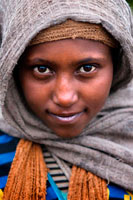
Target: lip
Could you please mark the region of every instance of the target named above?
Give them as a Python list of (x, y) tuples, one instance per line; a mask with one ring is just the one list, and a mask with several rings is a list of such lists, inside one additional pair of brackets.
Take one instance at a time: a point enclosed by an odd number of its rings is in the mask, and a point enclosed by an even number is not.
[(75, 123), (81, 116), (82, 114), (83, 116), (84, 111), (80, 111), (82, 112), (72, 113), (59, 113), (57, 114), (49, 112), (50, 113), (48, 113), (51, 118), (55, 120), (56, 120), (56, 122), (63, 124), (68, 124)]

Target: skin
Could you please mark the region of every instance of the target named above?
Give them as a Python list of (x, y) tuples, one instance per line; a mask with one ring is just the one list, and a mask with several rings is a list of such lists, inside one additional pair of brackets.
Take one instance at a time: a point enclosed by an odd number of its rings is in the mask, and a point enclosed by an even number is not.
[(113, 66), (111, 52), (109, 47), (99, 42), (89, 40), (77, 39), (73, 40), (69, 39), (44, 43), (30, 47), (26, 50), (20, 61), (19, 77), (21, 88), (27, 103), (31, 110), (43, 121), (45, 125), (52, 129), (54, 133), (63, 138), (71, 138), (79, 135), (94, 116), (101, 110), (110, 91), (113, 77)]

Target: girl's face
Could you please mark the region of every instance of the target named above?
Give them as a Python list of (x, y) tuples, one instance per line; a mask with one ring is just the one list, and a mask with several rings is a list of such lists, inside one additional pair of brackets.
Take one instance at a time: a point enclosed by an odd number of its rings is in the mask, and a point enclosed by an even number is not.
[(77, 39), (73, 40), (69, 39), (45, 43), (29, 47), (25, 52), (20, 62), (19, 78), (23, 93), (27, 103), (31, 110), (51, 129), (59, 136), (66, 138), (72, 138), (70, 137), (78, 136), (90, 121), (101, 109), (109, 93), (113, 76), (113, 66), (111, 52), (109, 47), (99, 42), (89, 40)]

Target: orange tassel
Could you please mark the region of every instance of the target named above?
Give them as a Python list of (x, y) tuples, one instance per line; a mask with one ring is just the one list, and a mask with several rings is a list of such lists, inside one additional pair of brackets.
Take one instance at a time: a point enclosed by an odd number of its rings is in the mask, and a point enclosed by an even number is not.
[[(7, 183), (4, 192), (3, 200), (46, 200), (46, 192), (47, 174), (48, 170), (44, 161), (42, 150), (40, 145), (21, 139), (18, 145), (16, 150), (16, 154), (11, 167), (8, 177)], [(87, 172), (83, 169), (75, 166), (73, 166), (70, 180), (69, 185), (68, 196), (68, 200), (107, 200), (107, 186), (105, 181), (89, 172)]]

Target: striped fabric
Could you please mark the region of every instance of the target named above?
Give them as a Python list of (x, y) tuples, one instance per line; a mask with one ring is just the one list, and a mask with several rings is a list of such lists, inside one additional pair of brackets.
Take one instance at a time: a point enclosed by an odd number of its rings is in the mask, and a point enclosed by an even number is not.
[[(67, 198), (67, 193), (64, 193), (67, 191), (68, 187), (68, 181), (54, 159), (48, 151), (43, 146), (43, 150), (45, 158), (45, 163), (46, 161), (47, 166), (50, 170), (49, 175), (48, 173), (47, 190), (47, 194), (46, 199), (49, 200), (66, 200)], [(15, 155), (16, 149), (16, 147), (19, 141), (20, 140), (16, 138), (8, 135), (1, 131), (0, 132), (0, 200), (2, 199), (3, 191), (6, 184), (8, 175), (11, 165), (12, 162)], [(62, 192), (59, 190), (60, 189), (62, 190)], [(54, 182), (53, 180), (54, 177)]]
[(11, 164), (15, 154), (17, 144), (19, 140), (20, 139), (15, 138), (11, 136), (6, 135), (4, 132), (0, 131), (0, 189), (3, 189), (5, 186), (7, 181), (7, 177), (10, 169)]
[[(1, 131), (0, 132), (0, 187), (2, 190), (5, 186), (7, 180), (7, 176), (9, 172), (12, 161), (15, 155), (16, 147), (18, 143), (19, 139), (7, 135)], [(50, 169), (50, 173), (58, 187), (64, 192), (67, 192), (68, 188), (68, 181), (64, 174), (63, 174), (62, 170), (61, 170), (56, 162), (49, 152), (43, 147), (44, 156), (45, 160), (46, 163), (48, 168)]]
[[(46, 200), (67, 200), (68, 182), (68, 180), (64, 174), (60, 167), (50, 153), (50, 151), (49, 153), (43, 145), (43, 149), (45, 161), (47, 166), (50, 170), (48, 174), (47, 189), (47, 193)], [(14, 157), (16, 149), (19, 139), (9, 136), (3, 132), (1, 130), (0, 132), (0, 200), (2, 200), (3, 192), (3, 190), (6, 184), (8, 175), (12, 161)], [(124, 190), (124, 189), (113, 184), (109, 184), (108, 187), (108, 199), (111, 200), (133, 200), (133, 194)]]
[(50, 153), (50, 152), (47, 151), (46, 148), (43, 147), (44, 156), (47, 167), (51, 170), (49, 172), (53, 179), (56, 184), (61, 191), (66, 192), (68, 191), (68, 184), (69, 184), (68, 180), (59, 166), (55, 160)]

